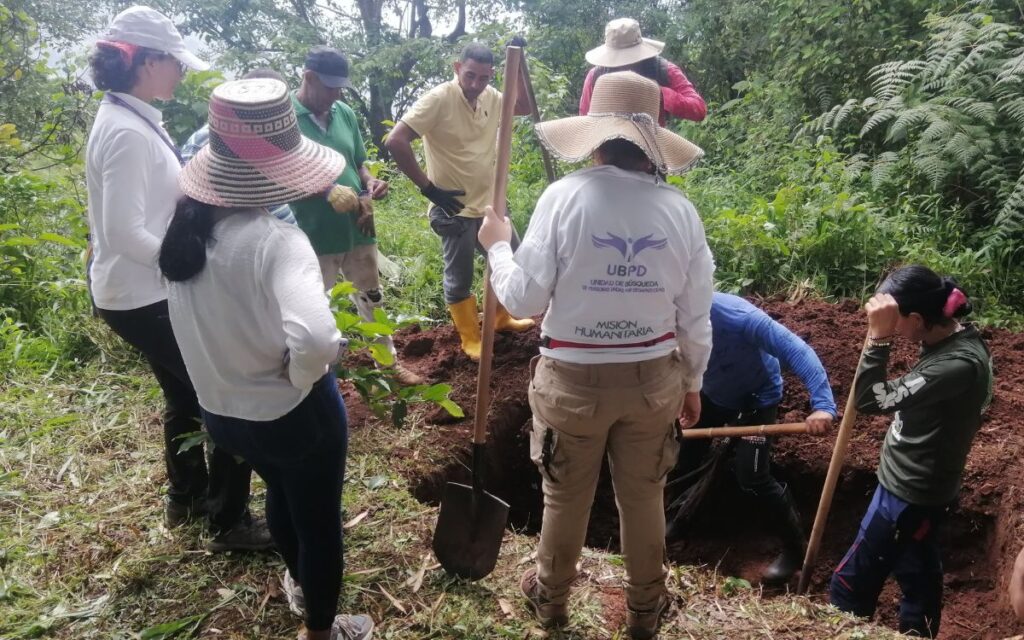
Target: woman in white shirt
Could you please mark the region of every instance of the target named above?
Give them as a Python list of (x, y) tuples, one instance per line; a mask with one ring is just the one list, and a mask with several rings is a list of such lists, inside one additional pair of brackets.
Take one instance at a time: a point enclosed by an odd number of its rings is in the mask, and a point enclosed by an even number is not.
[(530, 454), (542, 474), (545, 507), (536, 564), (523, 575), (520, 588), (543, 625), (563, 625), (568, 619), (566, 601), (584, 539), (603, 456), (608, 455), (620, 518), (621, 543), (626, 567), (627, 622), (630, 638), (654, 638), (662, 614), (667, 607), (663, 496), (665, 478), (678, 453), (674, 422), (677, 416), (685, 429), (695, 423), (700, 411), (699, 390), (711, 347), (710, 315), (713, 263), (697, 213), (681, 192), (663, 182), (664, 173), (686, 171), (703, 153), (697, 146), (657, 125), (661, 92), (655, 83), (631, 72), (605, 74), (597, 80), (589, 114), (537, 125), (540, 140), (559, 157), (573, 162), (593, 157), (595, 166), (575, 172), (553, 184), (541, 195), (520, 248), (512, 255), (509, 223), (489, 209), (478, 238), (488, 252), (492, 283), (498, 298), (515, 317), (529, 317), (547, 310), (542, 325), (543, 340), (528, 393), (533, 414)]
[(155, 99), (170, 100), (186, 69), (207, 69), (207, 65), (187, 51), (178, 31), (167, 17), (148, 7), (134, 6), (117, 15), (89, 59), (96, 86), (105, 92), (88, 139), (86, 172), (92, 255), (89, 265), (90, 292), (100, 317), (120, 336), (145, 356), (165, 396), (164, 429), (165, 458), (168, 480), (164, 522), (171, 527), (205, 515), (214, 536), (208, 547), (211, 551), (264, 549), (272, 544), (264, 523), (249, 516), (248, 504), (251, 469), (223, 452), (213, 451), (208, 470), (201, 446), (179, 453), (183, 435), (198, 431), (199, 405), (171, 330), (166, 301), (167, 293), (156, 263), (161, 240), (180, 194), (177, 184), (181, 158), (161, 123), (161, 112), (151, 104)]
[(343, 575), (341, 501), (347, 442), (347, 418), (331, 367), (344, 344), (324, 293), (318, 259), (303, 231), (272, 216), (266, 207), (326, 192), (345, 168), (342, 155), (301, 136), (286, 85), (270, 78), (225, 82), (213, 91), (209, 109), (210, 142), (183, 169), (179, 182), (186, 197), (178, 205), (160, 250), (159, 265), (169, 283), (170, 318), (190, 377), (195, 381), (204, 422), (217, 447), (247, 460), (267, 484), (267, 523), (288, 568), (282, 582), (292, 610), (305, 615), (306, 631), (299, 637), (311, 640), (364, 640), (372, 636), (373, 622), (368, 616), (335, 614)]

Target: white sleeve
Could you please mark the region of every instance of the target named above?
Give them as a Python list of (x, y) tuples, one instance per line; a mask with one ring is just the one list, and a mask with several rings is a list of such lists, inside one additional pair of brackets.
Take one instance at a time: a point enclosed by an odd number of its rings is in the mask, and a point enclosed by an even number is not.
[(491, 284), (498, 299), (514, 317), (529, 317), (542, 313), (547, 307), (551, 297), (551, 291), (541, 286), (516, 263), (509, 242), (498, 242), (489, 249), (488, 256)]
[(683, 291), (676, 301), (676, 315), (677, 337), (680, 353), (689, 371), (689, 391), (696, 392), (701, 390), (702, 382), (711, 352), (712, 344), (712, 333), (710, 319), (710, 313), (713, 291), (714, 262), (706, 240), (703, 226), (697, 219), (692, 233), (690, 259)]
[(133, 261), (151, 268), (156, 266), (162, 239), (146, 229), (146, 203), (151, 161), (149, 150), (149, 141), (135, 131), (123, 130), (118, 132), (109, 140), (103, 160), (102, 175), (103, 193), (102, 212), (102, 232), (110, 245)]
[(292, 385), (299, 389), (308, 389), (327, 372), (328, 365), (336, 360), (339, 351), (341, 336), (329, 307), (317, 258), (305, 234), (297, 228), (275, 230), (264, 245), (262, 266), (259, 271), (268, 287), (270, 297), (279, 304), (287, 348), (287, 375)]

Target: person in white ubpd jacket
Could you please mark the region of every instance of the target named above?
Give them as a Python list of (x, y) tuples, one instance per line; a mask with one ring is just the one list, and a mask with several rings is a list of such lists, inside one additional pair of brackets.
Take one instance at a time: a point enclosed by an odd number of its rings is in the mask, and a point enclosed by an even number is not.
[(512, 256), (510, 224), (489, 209), (478, 238), (488, 250), (492, 285), (499, 301), (517, 318), (547, 312), (542, 323), (542, 344), (528, 393), (533, 414), (531, 454), (543, 477), (544, 515), (536, 565), (524, 574), (520, 588), (542, 624), (553, 626), (567, 622), (566, 601), (584, 539), (603, 456), (608, 454), (621, 524), (621, 542), (626, 565), (627, 623), (631, 638), (654, 638), (661, 615), (667, 609), (663, 498), (664, 482), (678, 451), (674, 423), (677, 417), (684, 428), (696, 423), (700, 410), (699, 391), (711, 348), (710, 309), (714, 266), (700, 219), (686, 197), (664, 181), (665, 174), (684, 172), (703, 155), (700, 148), (657, 125), (661, 91), (655, 83), (631, 72), (605, 74), (596, 83), (589, 114), (536, 125), (542, 143), (563, 160), (578, 161), (593, 157), (594, 166), (576, 172), (551, 185), (539, 200), (521, 245)]

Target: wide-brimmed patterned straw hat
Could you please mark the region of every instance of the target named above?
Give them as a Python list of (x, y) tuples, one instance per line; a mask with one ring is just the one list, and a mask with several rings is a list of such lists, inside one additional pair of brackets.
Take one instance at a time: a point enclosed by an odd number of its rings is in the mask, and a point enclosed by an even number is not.
[(586, 60), (593, 65), (613, 68), (629, 65), (658, 55), (666, 47), (664, 42), (642, 37), (639, 24), (635, 19), (627, 18), (620, 18), (608, 22), (605, 29), (605, 44), (588, 51), (585, 55)]
[(568, 162), (578, 162), (589, 158), (595, 149), (605, 142), (614, 139), (625, 139), (639, 146), (661, 173), (682, 173), (691, 168), (704, 154), (702, 149), (684, 138), (658, 125), (661, 95), (660, 88), (656, 83), (633, 72), (616, 72), (603, 75), (596, 80), (588, 115), (576, 116), (537, 124), (536, 129), (541, 142), (555, 155)]
[(186, 195), (204, 203), (225, 207), (268, 206), (296, 201), (327, 190), (344, 170), (346, 162), (342, 155), (301, 135), (292, 103), (285, 84), (279, 80), (262, 78), (226, 82), (215, 88), (210, 99), (208, 120), (210, 135), (209, 144), (200, 150), (179, 174), (179, 184)]

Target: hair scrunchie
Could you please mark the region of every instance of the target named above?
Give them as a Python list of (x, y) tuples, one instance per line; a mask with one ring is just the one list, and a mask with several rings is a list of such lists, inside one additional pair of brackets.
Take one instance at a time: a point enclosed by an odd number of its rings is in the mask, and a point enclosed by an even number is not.
[(958, 288), (954, 287), (948, 296), (943, 308), (943, 315), (948, 318), (952, 318), (955, 314), (957, 310), (961, 308), (967, 301), (966, 295)]
[(133, 60), (139, 48), (139, 45), (116, 41), (98, 40), (96, 44), (100, 47), (117, 50), (120, 54), (125, 66), (130, 68)]

